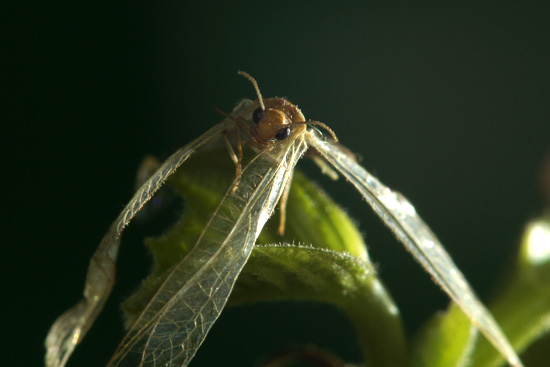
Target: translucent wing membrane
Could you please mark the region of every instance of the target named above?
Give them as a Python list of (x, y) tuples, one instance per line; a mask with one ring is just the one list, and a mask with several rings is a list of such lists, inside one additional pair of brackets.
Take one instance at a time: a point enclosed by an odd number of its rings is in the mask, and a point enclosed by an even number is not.
[(350, 158), (348, 154), (337, 145), (322, 140), (317, 132), (311, 130), (306, 135), (306, 142), (317, 150), (330, 164), (356, 187), (374, 211), (443, 289), (462, 309), (465, 313), (480, 330), (507, 359), (509, 364), (516, 367), (523, 366), (518, 357), (494, 319), (484, 305), (479, 301), (458, 269), (437, 238), (418, 215), (410, 202), (400, 194), (392, 191)]
[[(233, 153), (239, 175), (225, 195), (189, 254), (170, 270), (163, 282), (129, 330), (109, 363), (108, 367), (137, 366), (144, 367), (187, 366), (226, 304), (238, 276), (248, 259), (257, 237), (290, 183), (291, 177), (296, 164), (308, 147), (313, 148), (328, 162), (321, 167), (332, 166), (352, 183), (387, 226), (507, 360), (513, 367), (522, 367), (521, 362), (489, 312), (477, 298), (458, 269), (430, 229), (416, 213), (410, 202), (398, 193), (392, 191), (356, 163), (345, 148), (322, 139), (320, 133), (313, 129), (306, 130), (305, 124), (318, 125), (332, 133), (331, 129), (319, 122), (307, 122), (297, 107), (280, 98), (262, 99), (256, 81), (243, 71), (239, 73), (252, 81), (258, 96), (258, 102), (244, 101), (234, 110), (233, 114), (167, 159), (155, 174), (141, 187), (111, 226), (94, 254), (89, 266), (83, 299), (57, 319), (46, 338), (46, 367), (63, 367), (76, 346), (82, 339), (103, 307), (113, 287), (116, 261), (121, 233), (128, 223), (166, 180), (193, 152), (222, 134), (234, 132), (241, 150), (241, 133), (247, 134), (251, 140), (245, 140), (256, 153), (245, 167), (241, 168), (243, 156)], [(253, 110), (256, 118), (252, 124)]]
[(171, 366), (186, 366), (194, 355), (210, 328), (221, 312), (263, 226), (272, 213), (297, 162), (306, 148), (302, 134), (263, 150), (246, 166), (236, 189), (231, 187), (213, 215), (191, 252), (171, 270), (169, 275), (126, 335), (108, 366), (139, 366), (148, 367)]
[(86, 279), (83, 299), (73, 307), (58, 318), (49, 331), (45, 344), (47, 350), (46, 355), (46, 367), (60, 367), (64, 366), (75, 347), (82, 339), (102, 309), (112, 289), (115, 275), (115, 264), (118, 252), (121, 234), (124, 228), (155, 192), (176, 169), (197, 149), (219, 135), (224, 131), (233, 129), (235, 124), (231, 119), (225, 119), (224, 121), (209, 130), (200, 137), (176, 152), (166, 160), (156, 173), (137, 191), (131, 200), (113, 223), (99, 245), (90, 262)]

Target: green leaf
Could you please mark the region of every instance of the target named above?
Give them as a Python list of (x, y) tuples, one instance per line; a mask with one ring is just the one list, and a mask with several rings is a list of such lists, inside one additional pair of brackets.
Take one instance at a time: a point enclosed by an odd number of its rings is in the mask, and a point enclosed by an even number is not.
[[(516, 350), (521, 351), (527, 348), (531, 344), (550, 330), (550, 216), (548, 214), (527, 224), (521, 240), (521, 245), (518, 258), (517, 268), (511, 281), (497, 299), (491, 305), (490, 309)], [(481, 339), (474, 351), (472, 358), (472, 366), (499, 366), (503, 364), (503, 359), (485, 339)]]
[[(281, 236), (276, 232), (279, 222), (277, 212), (263, 230), (251, 255), (236, 284), (229, 304), (248, 302), (285, 300), (326, 302), (341, 308), (350, 318), (356, 328), (366, 361), (375, 366), (406, 366), (406, 341), (398, 310), (376, 274), (370, 261), (361, 235), (349, 217), (321, 190), (299, 172), (295, 172), (289, 196), (285, 235)], [(153, 253), (154, 261), (153, 271), (141, 288), (123, 304), (128, 324), (132, 322), (161, 282), (165, 272), (187, 253), (196, 240), (235, 175), (234, 166), (229, 159), (225, 149), (211, 149), (196, 156), (184, 165), (169, 181), (170, 186), (184, 198), (186, 208), (178, 222), (164, 234), (156, 238), (147, 239), (146, 243)]]
[[(509, 339), (515, 350), (522, 351), (550, 330), (550, 215), (530, 222), (527, 226), (521, 241), (516, 272), (512, 273), (498, 298), (491, 303), (489, 309)], [(494, 367), (504, 365), (505, 361), (501, 354), (480, 334), (457, 306), (451, 303), (448, 311), (435, 315), (423, 328), (415, 340), (412, 356), (412, 366), (450, 366)]]
[(456, 304), (451, 303), (447, 311), (438, 313), (430, 320), (426, 324), (416, 338), (411, 358), (413, 367), (437, 367), (441, 366), (456, 367), (467, 366), (472, 352), (478, 337), (479, 333), (468, 318)]
[(256, 247), (239, 280), (230, 300), (232, 304), (247, 302), (286, 300), (326, 302), (342, 309), (348, 316), (356, 327), (359, 341), (363, 348), (365, 360), (369, 366), (406, 366), (405, 341), (399, 313), (383, 286), (377, 277), (372, 265), (345, 252), (338, 252), (312, 247), (285, 245), (263, 245)]
[[(285, 235), (281, 237), (277, 232), (279, 221), (278, 212), (265, 226), (247, 263), (238, 279), (228, 304), (235, 305), (247, 302), (287, 300), (325, 302), (340, 308), (347, 314), (357, 330), (357, 336), (363, 349), (365, 362), (370, 366), (409, 366), (407, 354), (408, 347), (398, 310), (374, 270), (361, 235), (352, 221), (323, 191), (297, 171), (294, 176), (288, 202)], [(169, 181), (169, 186), (184, 199), (185, 209), (178, 221), (163, 235), (145, 240), (155, 259), (152, 272), (140, 289), (123, 304), (128, 325), (141, 310), (163, 279), (167, 270), (181, 259), (192, 247), (235, 176), (235, 168), (224, 148), (211, 147), (188, 161)], [(516, 270), (502, 293), (490, 309), (517, 351), (523, 350), (550, 328), (550, 218), (547, 216), (529, 224), (523, 237)], [(410, 362), (412, 366), (486, 367), (503, 365), (504, 359), (477, 330), (457, 306), (451, 303), (448, 311), (436, 314), (422, 329), (413, 345)]]

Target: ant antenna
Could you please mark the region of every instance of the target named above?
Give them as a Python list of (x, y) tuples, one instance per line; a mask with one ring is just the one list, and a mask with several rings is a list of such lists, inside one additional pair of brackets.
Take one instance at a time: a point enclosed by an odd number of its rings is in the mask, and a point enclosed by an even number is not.
[[(258, 85), (256, 81), (252, 76), (247, 73), (243, 71), (238, 71), (238, 74), (248, 79), (253, 85), (256, 91), (260, 105), (263, 111), (265, 111), (265, 107), (262, 96), (259, 89)], [(331, 129), (325, 124), (318, 121), (307, 121), (303, 122), (297, 122), (293, 124), (317, 125), (328, 131), (336, 143), (338, 139), (332, 129)]]
[(253, 85), (257, 94), (260, 105), (262, 110), (265, 111), (265, 107), (262, 96), (259, 89), (258, 85), (256, 81), (252, 76), (247, 73), (243, 71), (238, 71), (238, 74), (248, 79)]
[(316, 125), (321, 127), (329, 133), (332, 137), (334, 141), (334, 142), (338, 142), (338, 139), (334, 131), (325, 124), (321, 122), (317, 121), (313, 121), (309, 120), (310, 121), (298, 122), (297, 122), (292, 123), (297, 125), (299, 124), (312, 125)]

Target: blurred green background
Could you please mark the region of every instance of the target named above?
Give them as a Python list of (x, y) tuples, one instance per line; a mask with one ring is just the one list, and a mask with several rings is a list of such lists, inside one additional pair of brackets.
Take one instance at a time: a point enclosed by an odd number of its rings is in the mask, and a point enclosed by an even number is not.
[[(333, 128), (343, 144), (363, 157), (362, 164), (389, 186), (405, 194), (437, 234), (484, 301), (498, 291), (497, 281), (509, 273), (523, 224), (544, 207), (535, 177), (544, 155), (550, 151), (550, 5), (546, 2), (494, 4), (431, 2), (277, 2), (241, 1), (223, 5), (205, 2), (63, 2), (22, 3), (6, 12), (3, 82), (5, 162), (3, 212), (4, 277), (6, 290), (3, 331), (11, 339), (3, 345), (8, 365), (31, 366), (42, 365), (43, 340), (52, 321), (80, 297), (88, 261), (102, 235), (132, 194), (135, 172), (142, 158), (149, 152), (163, 158), (221, 120), (213, 107), (228, 111), (243, 97), (255, 98), (252, 86), (235, 72), (245, 70), (257, 79), (264, 96), (285, 96), (300, 107), (307, 118), (321, 121)], [(215, 327), (192, 365), (252, 365), (285, 347), (312, 342), (354, 362), (359, 356), (351, 327), (340, 312), (321, 305), (252, 305), (226, 312)], [(402, 312), (408, 330), (411, 334), (436, 310), (446, 307), (447, 299), (345, 182), (331, 183), (306, 165), (306, 170), (357, 220), (380, 272)], [(140, 225), (123, 238), (117, 293), (68, 366), (103, 366), (122, 334), (117, 302), (131, 293), (137, 278), (146, 274), (149, 264), (146, 252), (139, 241)]]

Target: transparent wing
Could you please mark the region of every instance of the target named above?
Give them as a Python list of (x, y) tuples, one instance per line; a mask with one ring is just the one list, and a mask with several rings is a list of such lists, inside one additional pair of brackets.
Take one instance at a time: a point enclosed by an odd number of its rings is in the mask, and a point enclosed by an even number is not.
[(163, 183), (194, 151), (214, 138), (224, 131), (233, 128), (235, 123), (231, 120), (227, 119), (206, 132), (200, 137), (176, 152), (166, 160), (154, 175), (150, 177), (137, 192), (113, 223), (99, 245), (90, 262), (84, 289), (84, 298), (78, 303), (59, 317), (52, 326), (45, 341), (46, 351), (45, 363), (47, 367), (63, 367), (77, 345), (82, 339), (95, 320), (105, 303), (112, 289), (115, 273), (115, 264), (119, 247), (119, 242), (123, 229)]
[(221, 312), (231, 292), (236, 279), (246, 262), (256, 239), (275, 207), (296, 163), (306, 149), (303, 132), (298, 136), (289, 138), (261, 151), (244, 169), (237, 187), (233, 185), (225, 195), (191, 252), (173, 268), (168, 276), (126, 335), (109, 363), (111, 367), (123, 365), (149, 367), (172, 366), (187, 366)]
[(508, 361), (510, 365), (517, 367), (523, 366), (521, 362), (505, 336), (490, 313), (474, 294), (463, 276), (434, 234), (418, 215), (410, 202), (400, 194), (392, 191), (359, 165), (343, 150), (336, 145), (322, 140), (316, 131), (309, 131), (306, 135), (306, 142), (313, 147), (338, 171), (348, 179), (359, 191), (375, 212), (443, 289), (462, 309), (471, 320), (477, 326)]

